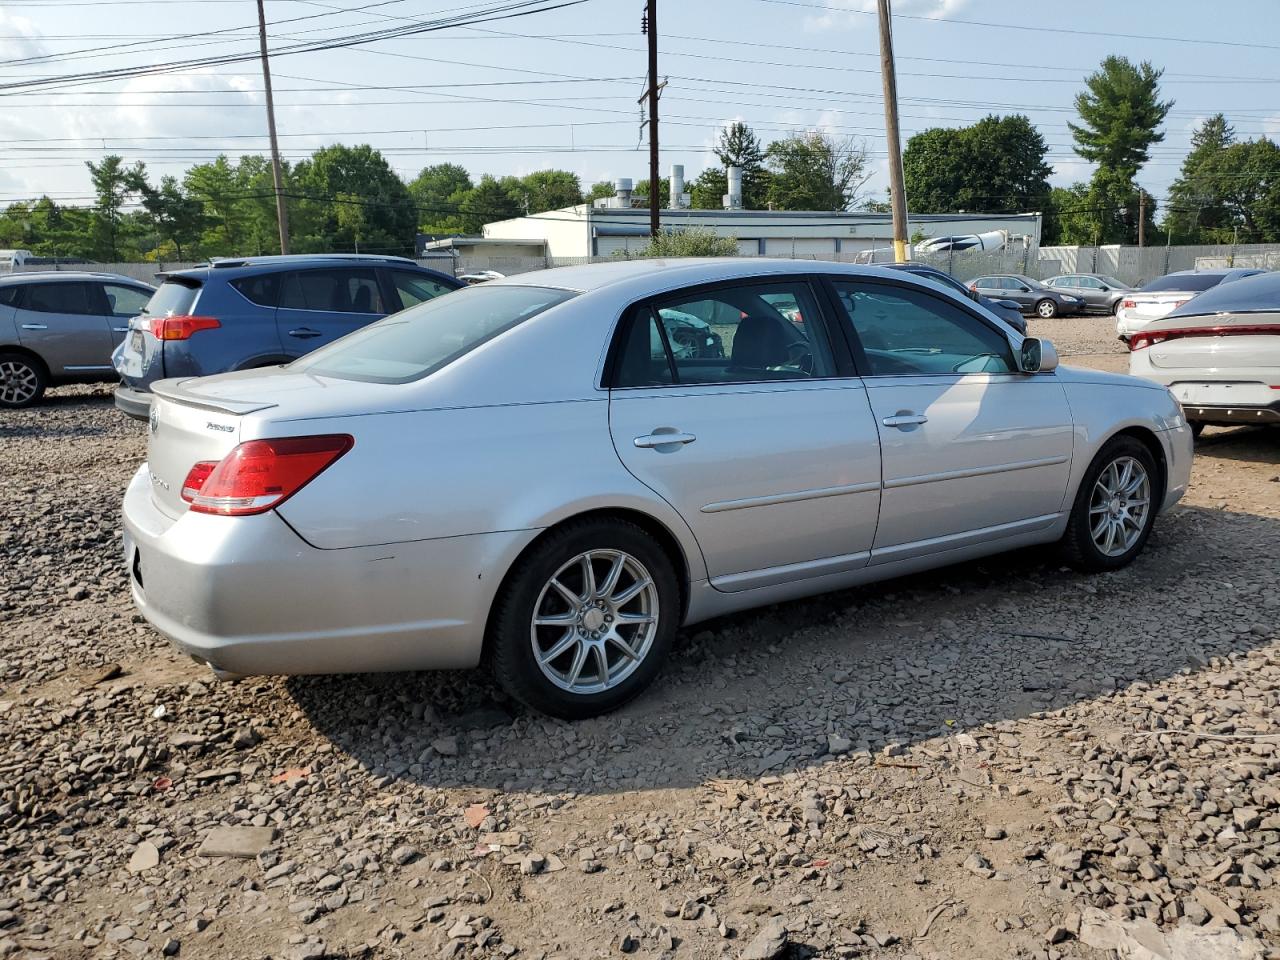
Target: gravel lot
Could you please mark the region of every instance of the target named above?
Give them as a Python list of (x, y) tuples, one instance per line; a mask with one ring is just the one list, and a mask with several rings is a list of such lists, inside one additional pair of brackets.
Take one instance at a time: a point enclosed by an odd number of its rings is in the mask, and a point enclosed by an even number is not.
[[(1208, 430), (1200, 443), (1191, 496), (1159, 522), (1144, 557), (1120, 574), (1083, 578), (1035, 551), (746, 614), (693, 628), (655, 689), (619, 714), (571, 726), (517, 710), (478, 673), (250, 681), (223, 685), (175, 654), (134, 615), (119, 554), (118, 507), (124, 484), (144, 455), (144, 427), (116, 413), (106, 388), (61, 388), (42, 407), (0, 418), (0, 957), (362, 957), (741, 957), (1100, 958), (1141, 940), (1154, 957), (1280, 957), (1280, 430)], [(1109, 319), (1031, 321), (1071, 362), (1124, 369)]]

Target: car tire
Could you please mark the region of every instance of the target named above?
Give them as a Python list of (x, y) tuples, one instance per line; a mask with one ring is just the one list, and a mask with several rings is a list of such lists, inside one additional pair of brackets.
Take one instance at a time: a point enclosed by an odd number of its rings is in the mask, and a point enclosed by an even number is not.
[(1111, 315), (1118, 318), (1123, 300), (1123, 298), (1118, 298), (1111, 304), (1110, 311)]
[(1192, 431), (1193, 438), (1199, 438), (1203, 432), (1206, 425), (1203, 421), (1190, 421), (1189, 425)]
[(507, 693), (533, 709), (563, 719), (582, 719), (612, 711), (634, 698), (652, 682), (664, 664), (681, 618), (681, 593), (673, 563), (662, 547), (640, 527), (620, 519), (588, 518), (553, 529), (519, 560), (502, 584), (491, 615), (486, 646), (495, 678)]
[(2, 352), (0, 356), (0, 408), (17, 409), (31, 406), (41, 399), (48, 385), (49, 376), (42, 363), (26, 354), (14, 352)]
[(1085, 473), (1076, 494), (1067, 528), (1060, 545), (1066, 561), (1078, 569), (1088, 572), (1106, 572), (1126, 566), (1141, 552), (1152, 530), (1158, 504), (1156, 500), (1159, 478), (1156, 462), (1146, 446), (1131, 436), (1120, 436), (1109, 441), (1096, 456)]
[(1056, 316), (1058, 312), (1056, 301), (1047, 298), (1037, 301), (1034, 307), (1034, 312), (1041, 318), (1046, 319), (1050, 319)]

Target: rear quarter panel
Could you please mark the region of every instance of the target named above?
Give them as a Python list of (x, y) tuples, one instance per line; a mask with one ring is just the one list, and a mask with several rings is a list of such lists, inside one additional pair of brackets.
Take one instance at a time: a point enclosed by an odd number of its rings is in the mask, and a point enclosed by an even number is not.
[(205, 284), (193, 309), (197, 315), (217, 317), (221, 325), (218, 329), (197, 332), (186, 341), (168, 341), (164, 346), (164, 377), (203, 376), (278, 362), (285, 359), (276, 324), (274, 308), (255, 305), (223, 281), (212, 279)]
[[(705, 566), (693, 536), (677, 512), (624, 469), (612, 445), (608, 424), (609, 404), (605, 397), (590, 400), (378, 414), (271, 425), (273, 434), (351, 433), (356, 441), (351, 451), (278, 509), (282, 517), (309, 543), (324, 550), (508, 531), (538, 530), (592, 509), (635, 509), (663, 524), (679, 542), (693, 579), (706, 578)], [(253, 427), (247, 424), (241, 440), (253, 436)]]

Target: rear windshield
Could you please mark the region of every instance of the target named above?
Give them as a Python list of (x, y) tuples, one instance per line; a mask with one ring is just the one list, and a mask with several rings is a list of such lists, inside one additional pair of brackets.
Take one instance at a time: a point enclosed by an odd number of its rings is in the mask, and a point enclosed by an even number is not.
[(190, 315), (201, 288), (199, 283), (191, 280), (181, 281), (171, 278), (165, 280), (151, 297), (142, 313), (151, 316), (171, 316)]
[(1207, 290), (1219, 284), (1224, 277), (1220, 274), (1188, 274), (1168, 275), (1154, 280), (1143, 287), (1141, 292), (1184, 291), (1194, 291), (1199, 292)]
[(574, 296), (571, 291), (531, 286), (480, 286), (469, 287), (425, 302), (366, 327), (294, 362), (289, 369), (334, 378), (389, 384), (404, 383), (427, 376), (516, 325)]

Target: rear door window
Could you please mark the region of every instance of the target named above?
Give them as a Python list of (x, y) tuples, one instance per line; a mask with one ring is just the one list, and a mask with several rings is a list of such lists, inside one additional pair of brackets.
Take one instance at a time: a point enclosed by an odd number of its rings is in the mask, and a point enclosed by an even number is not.
[(371, 269), (326, 269), (293, 272), (286, 275), (280, 294), (279, 307), (285, 309), (341, 313), (376, 314), (386, 313), (375, 272)]
[(404, 270), (389, 270), (393, 285), (400, 301), (400, 309), (411, 307), (446, 293), (451, 292), (454, 288), (441, 283), (429, 276)]
[(266, 274), (257, 276), (245, 277), (231, 281), (231, 285), (248, 300), (257, 305), (272, 308), (276, 307), (280, 286), (280, 274)]
[(30, 311), (44, 313), (82, 315), (97, 315), (98, 311), (93, 307), (96, 300), (91, 294), (88, 283), (80, 282), (32, 283), (24, 287), (24, 295), (21, 302), (21, 308)]
[(151, 291), (139, 288), (119, 284), (105, 283), (103, 287), (109, 314), (114, 317), (121, 318), (130, 318), (141, 313), (151, 298)]

